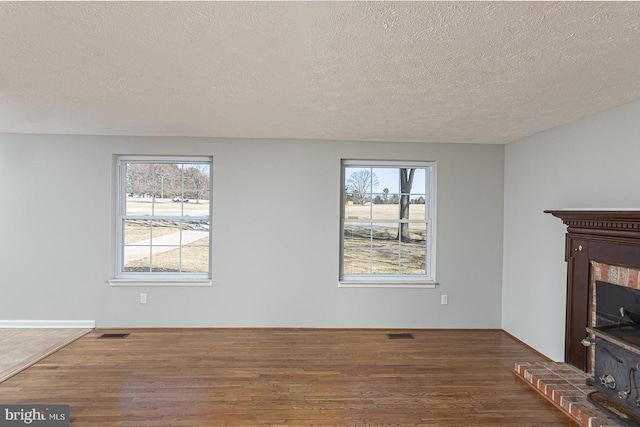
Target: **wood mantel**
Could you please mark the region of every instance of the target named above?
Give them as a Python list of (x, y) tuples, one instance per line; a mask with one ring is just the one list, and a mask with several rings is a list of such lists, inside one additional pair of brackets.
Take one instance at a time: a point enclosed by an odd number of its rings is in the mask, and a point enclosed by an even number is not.
[(586, 329), (589, 325), (590, 288), (589, 290), (591, 260), (611, 265), (640, 268), (640, 210), (546, 210), (545, 212), (561, 219), (567, 227), (565, 250), (565, 259), (567, 263), (567, 292), (565, 342), (565, 362), (587, 371), (587, 350), (580, 341), (587, 336)]

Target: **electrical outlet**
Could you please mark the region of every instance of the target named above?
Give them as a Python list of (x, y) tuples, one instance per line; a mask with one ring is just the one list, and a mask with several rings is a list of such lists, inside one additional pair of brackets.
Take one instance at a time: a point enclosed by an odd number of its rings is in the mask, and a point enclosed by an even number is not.
[(447, 305), (448, 303), (448, 295), (441, 295), (441, 305)]
[(146, 304), (147, 302), (147, 294), (145, 293), (141, 293), (140, 296), (140, 304)]

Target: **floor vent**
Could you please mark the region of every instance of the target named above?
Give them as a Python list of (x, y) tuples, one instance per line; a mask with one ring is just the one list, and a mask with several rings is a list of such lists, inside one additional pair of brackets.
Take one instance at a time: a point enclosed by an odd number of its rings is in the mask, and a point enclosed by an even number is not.
[(414, 338), (413, 334), (409, 333), (390, 333), (386, 336), (390, 339), (414, 339)]
[(99, 339), (106, 338), (112, 339), (117, 338), (121, 338), (119, 339), (125, 338), (130, 334), (128, 333), (105, 333), (98, 337)]

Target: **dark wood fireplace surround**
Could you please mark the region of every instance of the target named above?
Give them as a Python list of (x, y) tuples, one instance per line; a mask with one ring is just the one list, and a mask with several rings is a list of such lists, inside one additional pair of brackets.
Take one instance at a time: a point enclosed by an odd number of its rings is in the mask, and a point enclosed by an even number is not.
[(580, 341), (587, 336), (586, 329), (589, 325), (590, 289), (590, 269), (591, 261), (612, 265), (640, 269), (640, 210), (548, 210), (544, 212), (561, 219), (567, 227), (565, 246), (565, 259), (567, 263), (567, 289), (565, 343), (565, 362), (586, 371), (588, 367), (588, 357), (587, 350)]

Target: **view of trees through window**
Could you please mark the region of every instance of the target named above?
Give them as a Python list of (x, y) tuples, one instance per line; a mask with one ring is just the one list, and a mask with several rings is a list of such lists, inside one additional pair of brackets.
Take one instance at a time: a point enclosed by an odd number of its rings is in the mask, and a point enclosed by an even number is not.
[(198, 162), (186, 163), (170, 160), (154, 162), (146, 159), (127, 159), (121, 163), (122, 183), (120, 199), (121, 211), (119, 217), (121, 272), (126, 273), (209, 273), (210, 255), (210, 162)]
[(365, 275), (403, 275), (424, 276), (428, 274), (428, 239), (431, 216), (430, 195), (430, 166), (408, 165), (411, 167), (399, 167), (395, 164), (386, 166), (382, 161), (370, 166), (355, 162), (344, 161), (343, 166), (343, 201), (342, 276)]
[(133, 197), (152, 197), (160, 199), (170, 198), (172, 199), (180, 197), (190, 199), (197, 203), (201, 200), (208, 200), (209, 182), (209, 165), (203, 164), (187, 164), (163, 163), (159, 164), (149, 163), (132, 163), (126, 163), (126, 192)]

